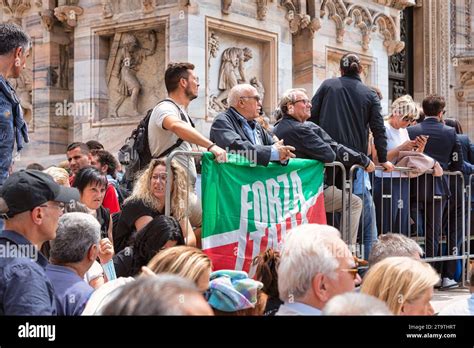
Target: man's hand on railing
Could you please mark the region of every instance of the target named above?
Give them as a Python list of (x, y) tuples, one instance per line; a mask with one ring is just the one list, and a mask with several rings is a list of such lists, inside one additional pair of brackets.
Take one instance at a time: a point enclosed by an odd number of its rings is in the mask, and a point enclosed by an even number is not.
[(389, 161), (379, 164), (384, 168), (385, 173), (386, 172), (390, 172), (394, 170), (395, 168), (395, 166)]
[(276, 142), (273, 144), (279, 153), (280, 158), (280, 161), (286, 161), (292, 158), (296, 157), (296, 155), (291, 151), (295, 151), (295, 149), (293, 146), (285, 145), (284, 146), (283, 139)]
[(371, 162), (365, 167), (365, 171), (369, 173), (374, 171), (375, 169), (375, 163), (374, 165), (373, 161), (369, 161)]
[(216, 145), (214, 145), (210, 147), (208, 151), (209, 151), (214, 154), (215, 158), (215, 160), (219, 163), (223, 163), (227, 162), (227, 154), (225, 150)]

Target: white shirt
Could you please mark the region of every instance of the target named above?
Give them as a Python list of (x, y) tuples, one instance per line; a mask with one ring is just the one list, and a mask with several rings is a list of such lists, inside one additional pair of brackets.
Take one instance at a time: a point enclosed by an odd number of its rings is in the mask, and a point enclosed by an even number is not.
[[(175, 144), (179, 140), (178, 136), (172, 132), (163, 128), (163, 122), (166, 116), (174, 116), (180, 120), (182, 119), (179, 111), (175, 105), (171, 102), (161, 102), (153, 110), (148, 127), (148, 138), (150, 149), (152, 156), (158, 156)], [(194, 186), (197, 176), (194, 158), (190, 156), (189, 165), (186, 157), (182, 156), (178, 156), (174, 158), (185, 168), (188, 168), (191, 176), (190, 180), (193, 186)], [(184, 140), (179, 147), (174, 150), (180, 151), (192, 151), (192, 145)], [(181, 105), (180, 109), (186, 117), (188, 123), (190, 123), (190, 117)]]
[[(385, 121), (384, 124), (386, 129), (387, 143), (387, 152), (394, 149), (405, 142), (410, 140), (408, 132), (406, 128), (402, 128), (396, 129), (390, 125), (388, 121)], [(387, 173), (383, 173), (378, 169), (375, 174), (378, 177), (399, 177), (401, 173), (397, 172)], [(398, 160), (398, 158), (394, 158), (390, 161), (395, 164)]]
[(281, 305), (276, 315), (280, 316), (283, 315), (295, 315), (316, 316), (320, 316), (322, 312), (318, 309), (314, 307), (307, 305), (303, 303), (295, 302), (291, 303), (285, 303)]

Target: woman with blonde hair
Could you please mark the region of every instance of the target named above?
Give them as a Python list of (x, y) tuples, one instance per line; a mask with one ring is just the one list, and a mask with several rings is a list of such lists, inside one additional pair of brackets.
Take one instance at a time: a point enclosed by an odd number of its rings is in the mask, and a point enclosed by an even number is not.
[(42, 171), (45, 173), (49, 175), (53, 178), (55, 182), (62, 186), (69, 187), (70, 187), (69, 176), (69, 174), (64, 168), (52, 166)]
[[(374, 199), (376, 210), (377, 230), (383, 234), (390, 232), (402, 233), (408, 235), (409, 227), (409, 211), (407, 202), (409, 201), (409, 179), (401, 177), (400, 172), (384, 173), (378, 169), (375, 173), (374, 190)], [(423, 152), (427, 141), (427, 137), (418, 137), (414, 140), (410, 140), (408, 133), (407, 128), (414, 120), (418, 119), (420, 108), (418, 104), (414, 102), (410, 95), (405, 95), (398, 98), (392, 103), (391, 112), (385, 119), (385, 131), (387, 138), (387, 160), (395, 164), (399, 161), (401, 151), (412, 151)], [(374, 144), (372, 146), (372, 154), (376, 164), (378, 163), (377, 154)], [(389, 196), (392, 198), (384, 199)]]
[(210, 274), (212, 270), (212, 263), (209, 257), (202, 251), (196, 248), (188, 246), (175, 246), (162, 251), (156, 254), (148, 264), (147, 267), (156, 274), (163, 273), (172, 273), (191, 280), (194, 281), (200, 291), (204, 292), (208, 289), (209, 285)]
[(196, 237), (192, 227), (188, 219), (186, 210), (189, 187), (187, 183), (185, 169), (173, 160), (171, 163), (172, 176), (168, 179), (166, 169), (166, 160), (162, 158), (160, 159), (152, 159), (149, 165), (139, 177), (134, 187), (132, 194), (125, 201), (113, 235), (115, 251), (117, 253), (129, 245), (133, 234), (140, 230), (156, 217), (165, 213), (166, 180), (171, 180), (171, 214), (179, 223), (183, 232), (186, 245), (196, 246)]
[(434, 310), (430, 303), (433, 293), (435, 284), (439, 281), (439, 277), (433, 268), (427, 263), (407, 257), (389, 257), (379, 262), (370, 268), (362, 283), (361, 292), (376, 297), (385, 302), (391, 311), (396, 315), (434, 315)]

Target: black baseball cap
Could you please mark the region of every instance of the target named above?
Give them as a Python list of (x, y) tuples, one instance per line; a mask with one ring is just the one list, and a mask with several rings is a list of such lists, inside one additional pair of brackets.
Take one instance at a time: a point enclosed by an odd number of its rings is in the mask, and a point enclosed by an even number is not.
[(54, 201), (66, 203), (73, 201), (79, 201), (80, 197), (79, 191), (75, 188), (69, 188), (61, 186), (55, 182), (51, 176), (38, 170), (24, 170), (16, 172), (9, 176), (0, 189), (0, 196), (5, 202), (7, 206), (7, 211), (1, 211), (8, 219), (18, 214), (32, 209), (49, 201)]

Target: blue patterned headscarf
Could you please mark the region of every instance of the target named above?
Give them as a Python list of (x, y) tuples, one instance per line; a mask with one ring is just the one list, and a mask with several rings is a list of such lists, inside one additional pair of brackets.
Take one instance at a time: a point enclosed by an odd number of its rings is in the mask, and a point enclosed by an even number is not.
[(243, 271), (225, 270), (219, 270), (211, 274), (209, 288), (207, 295), (208, 302), (211, 307), (224, 312), (233, 312), (244, 309), (250, 308), (254, 308), (258, 299), (258, 290), (262, 288), (263, 284), (248, 277), (247, 273)]

